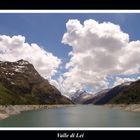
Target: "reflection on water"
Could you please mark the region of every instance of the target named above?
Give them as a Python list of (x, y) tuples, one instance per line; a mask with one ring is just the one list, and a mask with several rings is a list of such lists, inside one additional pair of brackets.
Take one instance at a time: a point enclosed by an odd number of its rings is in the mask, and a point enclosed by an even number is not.
[(20, 114), (12, 116), (4, 120), (0, 120), (0, 127), (140, 127), (140, 113), (136, 112), (138, 113), (124, 111), (107, 108), (101, 106), (85, 105), (78, 105), (78, 106), (49, 109), (45, 109), (36, 111), (32, 111), (24, 112)]

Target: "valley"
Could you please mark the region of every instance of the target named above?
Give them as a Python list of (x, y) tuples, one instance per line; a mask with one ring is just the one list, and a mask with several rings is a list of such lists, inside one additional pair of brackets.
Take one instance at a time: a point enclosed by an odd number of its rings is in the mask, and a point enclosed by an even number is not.
[(94, 109), (94, 105), (98, 106), (102, 106), (104, 108), (112, 108), (127, 111), (140, 112), (140, 79), (133, 82), (127, 82), (116, 86), (109, 89), (104, 89), (96, 93), (89, 93), (85, 91), (78, 90), (70, 96), (66, 97), (54, 86), (50, 84), (47, 80), (40, 76), (38, 72), (37, 72), (32, 64), (24, 60), (20, 60), (15, 62), (0, 62), (0, 119), (2, 120), (14, 115), (19, 114), (25, 111), (42, 110), (53, 109), (58, 108), (75, 106), (76, 108), (77, 104), (85, 105), (83, 107), (88, 105), (92, 105)]

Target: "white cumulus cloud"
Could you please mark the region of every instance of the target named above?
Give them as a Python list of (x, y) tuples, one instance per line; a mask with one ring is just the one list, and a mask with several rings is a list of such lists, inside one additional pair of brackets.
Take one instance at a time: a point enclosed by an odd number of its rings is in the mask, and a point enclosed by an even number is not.
[(57, 68), (58, 68), (61, 62), (61, 60), (52, 54), (53, 53), (48, 52), (35, 43), (30, 44), (25, 41), (25, 37), (20, 35), (16, 36), (12, 36), (12, 37), (4, 35), (0, 35), (0, 60), (3, 61), (16, 61), (22, 59), (26, 60), (33, 64), (36, 69), (40, 74), (42, 76), (48, 79), (51, 79), (51, 75), (52, 76), (57, 72)]
[(140, 41), (129, 41), (129, 34), (122, 31), (119, 25), (114, 24), (110, 22), (106, 22), (100, 23), (92, 19), (87, 20), (86, 19), (82, 25), (79, 20), (75, 19), (71, 19), (66, 23), (66, 27), (67, 31), (63, 34), (62, 43), (66, 44), (72, 47), (72, 52), (68, 53), (71, 57), (69, 62), (66, 64), (67, 72), (63, 74), (63, 80), (62, 84), (65, 89), (65, 91), (69, 91), (71, 89), (75, 90), (79, 88), (79, 89), (87, 86), (91, 86), (96, 90), (107, 88), (108, 84), (107, 77), (108, 75), (123, 74), (133, 74), (139, 72), (140, 62)]

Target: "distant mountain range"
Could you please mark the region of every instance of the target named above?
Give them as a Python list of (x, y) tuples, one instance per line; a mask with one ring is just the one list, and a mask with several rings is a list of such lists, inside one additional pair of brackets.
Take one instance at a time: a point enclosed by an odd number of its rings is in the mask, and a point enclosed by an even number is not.
[[(140, 80), (138, 80), (134, 82), (127, 82), (117, 86), (110, 89), (106, 89), (94, 94), (90, 94), (90, 97), (88, 93), (84, 91), (84, 95), (81, 91), (82, 94), (76, 94), (78, 95), (73, 97), (75, 98), (71, 98), (75, 103), (88, 104), (102, 105), (105, 104), (135, 104), (140, 103)], [(89, 98), (84, 98), (84, 101), (82, 97), (86, 97), (86, 96)]]
[(61, 94), (59, 90), (52, 85), (45, 79), (39, 75), (39, 73), (35, 70), (34, 66), (27, 61), (23, 60), (20, 60), (16, 62), (4, 62), (0, 61), (0, 104), (2, 105), (6, 105), (13, 104), (11, 105), (20, 104), (73, 104), (71, 103), (80, 104), (93, 104), (97, 105), (110, 104), (135, 104), (140, 103), (140, 80), (138, 80), (134, 82), (127, 82), (117, 86), (110, 89), (106, 89), (94, 94), (89, 93), (85, 91), (78, 90), (70, 96), (70, 99), (69, 99)]
[(70, 99), (76, 104), (85, 104), (83, 103), (90, 99), (94, 97), (94, 95), (86, 92), (87, 91), (82, 91), (78, 90), (70, 96)]
[(121, 92), (126, 89), (129, 85), (128, 83), (126, 84), (122, 84), (112, 88), (113, 89), (106, 89), (95, 94), (95, 97), (91, 98), (93, 99), (88, 100), (85, 102), (83, 103), (85, 104), (89, 104), (90, 103), (99, 105), (108, 103), (114, 98)]
[(11, 105), (18, 104), (70, 104), (72, 103), (69, 99), (62, 95), (61, 94), (59, 90), (57, 89), (52, 85), (45, 79), (39, 75), (39, 73), (35, 70), (34, 66), (27, 61), (23, 60), (20, 60), (16, 62), (4, 62), (0, 61), (0, 104), (6, 105), (13, 104)]

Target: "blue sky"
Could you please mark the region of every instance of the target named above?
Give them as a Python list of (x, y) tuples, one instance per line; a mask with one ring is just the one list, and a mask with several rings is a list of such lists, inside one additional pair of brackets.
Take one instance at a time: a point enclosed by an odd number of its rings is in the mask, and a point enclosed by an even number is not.
[(139, 40), (140, 38), (140, 30), (139, 26), (140, 20), (140, 14), (133, 14), (135, 13), (129, 14), (130, 13), (111, 14), (107, 13), (103, 14), (92, 13), (92, 14), (75, 13), (70, 13), (62, 14), (64, 13), (54, 14), (56, 13), (48, 14), (50, 13), (38, 14), (22, 14), (20, 13), (16, 14), (10, 13), (12, 14), (2, 14), (1, 12), (0, 17), (0, 32), (1, 36), (3, 34), (11, 36), (16, 35), (22, 35), (26, 37), (26, 41), (30, 43), (34, 42), (42, 46), (49, 51), (61, 58), (65, 60), (66, 59), (67, 61), (67, 55), (71, 48), (66, 45), (62, 44), (61, 42), (63, 35), (66, 30), (66, 22), (70, 19), (77, 19), (81, 21), (82, 24), (84, 20), (89, 19), (94, 19), (100, 22), (108, 21), (120, 25), (122, 30), (130, 35), (130, 39), (133, 40)]
[[(22, 35), (26, 37), (26, 42), (31, 43), (36, 43), (41, 46), (46, 50), (52, 53), (56, 56), (61, 59), (63, 63), (63, 67), (67, 61), (68, 62), (70, 57), (68, 57), (68, 53), (73, 49), (70, 46), (62, 44), (61, 41), (63, 36), (66, 31), (66, 22), (70, 19), (78, 19), (82, 24), (85, 20), (89, 19), (93, 19), (100, 22), (108, 21), (113, 23), (115, 24), (119, 24), (123, 32), (127, 32), (130, 36), (130, 40), (140, 40), (140, 30), (139, 26), (140, 22), (140, 14), (136, 14), (132, 13), (133, 14), (125, 13), (116, 13), (111, 14), (107, 13), (101, 14), (89, 13), (83, 14), (85, 13), (68, 13), (64, 14), (64, 13), (55, 14), (53, 13), (51, 14), (47, 13), (41, 14), (34, 13), (36, 14), (20, 14), (12, 14), (14, 13), (4, 14), (0, 13), (0, 34), (3, 35), (13, 36), (14, 35)], [(55, 77), (58, 77), (60, 73), (63, 73), (67, 70), (63, 69), (62, 68), (59, 72)], [(136, 75), (131, 75), (130, 77), (136, 77)], [(110, 85), (112, 84), (112, 80), (110, 80)], [(138, 77), (140, 75), (138, 74), (137, 74)]]

